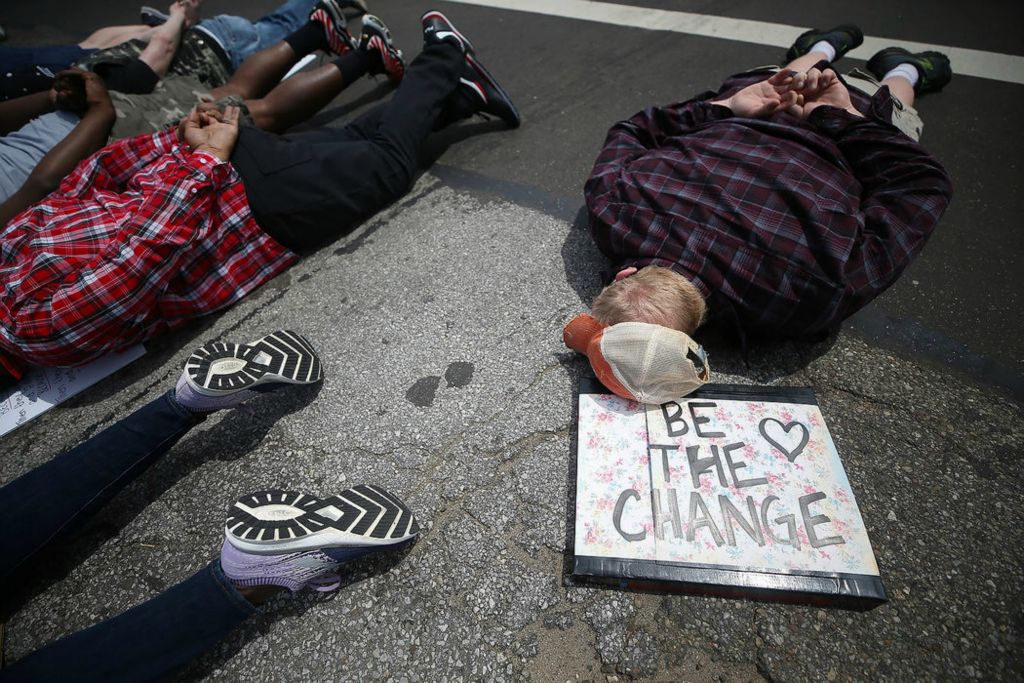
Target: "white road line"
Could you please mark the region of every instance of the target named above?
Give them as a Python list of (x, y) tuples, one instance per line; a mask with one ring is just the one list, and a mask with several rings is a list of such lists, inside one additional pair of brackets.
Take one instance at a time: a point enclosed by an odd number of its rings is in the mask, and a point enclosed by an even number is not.
[[(452, 2), (525, 12), (653, 30), (668, 31), (787, 48), (792, 44), (793, 39), (808, 28), (781, 24), (676, 11), (662, 10), (586, 0), (449, 0)], [(865, 37), (864, 44), (847, 55), (856, 59), (867, 60), (880, 49), (893, 45), (898, 45), (913, 52), (936, 50), (949, 55), (954, 73), (1019, 84), (1024, 84), (1024, 57), (957, 47), (921, 43), (891, 38)]]

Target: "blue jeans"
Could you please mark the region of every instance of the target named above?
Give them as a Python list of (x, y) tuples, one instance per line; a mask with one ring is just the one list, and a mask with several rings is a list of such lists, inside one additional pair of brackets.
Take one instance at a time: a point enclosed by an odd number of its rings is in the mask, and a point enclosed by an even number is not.
[[(204, 419), (177, 405), (171, 391), (80, 445), (25, 474), (0, 489), (0, 582), (26, 567), (37, 551), (77, 530), (93, 514), (174, 445), (186, 433)], [(0, 671), (0, 681), (41, 680), (138, 681), (162, 679), (197, 656), (250, 616), (256, 609), (236, 591), (215, 561), (190, 578), (122, 614), (50, 644)]]
[(293, 32), (307, 23), (316, 0), (289, 0), (273, 11), (255, 22), (237, 16), (227, 15), (219, 15), (199, 22), (198, 27), (213, 36), (224, 49), (231, 61), (232, 70), (236, 70), (245, 59), (256, 52), (279, 42)]

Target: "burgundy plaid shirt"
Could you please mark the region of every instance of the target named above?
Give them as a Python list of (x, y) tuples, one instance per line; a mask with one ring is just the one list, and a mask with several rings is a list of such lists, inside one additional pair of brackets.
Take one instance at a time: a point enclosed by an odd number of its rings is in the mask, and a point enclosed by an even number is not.
[(585, 188), (591, 232), (600, 249), (619, 267), (653, 265), (671, 268), (690, 279), (706, 297), (711, 315), (732, 318), (749, 332), (789, 336), (831, 329), (891, 285), (923, 246), (949, 202), (952, 190), (946, 171), (922, 147), (890, 125), (892, 104), (886, 87), (871, 98), (851, 88), (853, 103), (867, 116), (863, 120), (834, 107), (818, 107), (806, 121), (782, 112), (765, 119), (740, 118), (724, 107), (710, 104), (710, 98), (724, 97), (768, 75), (763, 73), (735, 76), (724, 84), (721, 95), (708, 93), (688, 102), (647, 110), (612, 127)]
[(118, 141), (83, 161), (52, 195), (26, 210), (0, 230), (0, 367), (18, 377), (22, 364), (75, 365), (181, 326), (188, 320), (228, 306), (291, 265), (297, 257), (262, 231), (254, 221), (242, 182), (232, 166), (204, 153), (192, 153), (177, 143), (173, 129)]

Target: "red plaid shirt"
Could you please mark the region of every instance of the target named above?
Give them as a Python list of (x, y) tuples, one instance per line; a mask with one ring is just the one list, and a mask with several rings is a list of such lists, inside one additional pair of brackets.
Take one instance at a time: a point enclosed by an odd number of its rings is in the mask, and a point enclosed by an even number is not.
[(795, 335), (830, 329), (889, 287), (922, 248), (950, 200), (952, 186), (944, 168), (919, 145), (890, 125), (892, 104), (886, 87), (871, 98), (851, 88), (854, 105), (867, 116), (863, 120), (834, 107), (818, 107), (806, 121), (781, 112), (764, 119), (738, 118), (728, 108), (710, 104), (710, 97), (724, 97), (769, 75), (764, 73), (736, 76), (723, 85), (722, 94), (709, 93), (688, 102), (647, 110), (612, 127), (585, 188), (591, 231), (598, 246), (618, 267), (656, 265), (671, 268), (693, 281), (707, 299), (710, 314), (734, 319), (746, 330), (762, 334)]
[(254, 221), (241, 179), (232, 166), (204, 153), (192, 153), (177, 143), (173, 130), (118, 141), (83, 161), (52, 195), (21, 213), (0, 231), (0, 365), (18, 377), (22, 364), (76, 365), (184, 325), (185, 321), (229, 306), (292, 264), (297, 257), (261, 230)]

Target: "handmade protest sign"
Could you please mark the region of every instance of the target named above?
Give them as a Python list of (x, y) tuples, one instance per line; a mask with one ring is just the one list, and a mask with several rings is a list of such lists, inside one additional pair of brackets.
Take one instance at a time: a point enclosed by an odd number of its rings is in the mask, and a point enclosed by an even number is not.
[(641, 405), (607, 393), (580, 392), (579, 416), (574, 576), (632, 586), (654, 585), (698, 592), (870, 606), (886, 599), (866, 530), (837, 451), (811, 390), (710, 385), (683, 400), (662, 405)]
[(145, 348), (140, 344), (103, 357), (83, 366), (75, 368), (50, 368), (36, 367), (29, 370), (19, 384), (6, 391), (0, 390), (0, 436), (12, 431), (137, 359), (145, 353)]

